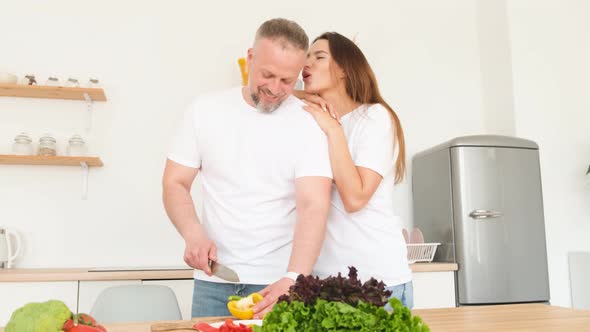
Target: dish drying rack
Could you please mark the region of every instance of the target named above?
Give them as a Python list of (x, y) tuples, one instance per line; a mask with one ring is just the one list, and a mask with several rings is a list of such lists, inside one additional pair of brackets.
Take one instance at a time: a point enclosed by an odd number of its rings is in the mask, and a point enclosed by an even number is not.
[(403, 228), (403, 235), (406, 242), (407, 250), (407, 259), (410, 264), (418, 262), (432, 262), (435, 256), (436, 250), (440, 243), (424, 243), (424, 236), (419, 228), (414, 228), (410, 234), (408, 234), (407, 230)]
[(407, 259), (410, 264), (418, 262), (432, 262), (436, 252), (437, 247), (441, 243), (412, 243), (407, 245)]

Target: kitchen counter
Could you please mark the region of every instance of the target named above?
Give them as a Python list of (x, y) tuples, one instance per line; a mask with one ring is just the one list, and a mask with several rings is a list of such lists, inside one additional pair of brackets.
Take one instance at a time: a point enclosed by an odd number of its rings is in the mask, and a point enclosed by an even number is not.
[[(159, 280), (182, 279), (193, 279), (193, 270), (185, 267), (171, 267), (161, 268), (139, 267), (123, 268), (103, 268), (99, 269), (79, 268), (54, 268), (10, 269), (0, 270), (0, 282), (33, 282), (56, 281), (79, 281), (122, 280)], [(448, 272), (457, 270), (457, 264), (451, 263), (417, 263), (409, 265), (414, 273), (428, 272)]]
[[(590, 310), (577, 310), (540, 304), (518, 304), (514, 305), (482, 306), (454, 308), (413, 310), (414, 314), (419, 315), (429, 326), (432, 332), (517, 331), (534, 331), (538, 332), (559, 331), (588, 331), (590, 324)], [(124, 324), (105, 324), (109, 332), (151, 332), (151, 323), (128, 323)], [(219, 318), (200, 319), (209, 322), (223, 320)], [(177, 330), (174, 332), (192, 331), (188, 330)], [(198, 318), (192, 321), (197, 322)]]
[(413, 314), (420, 316), (429, 326), (432, 332), (503, 331), (535, 331), (539, 332), (558, 331), (588, 331), (590, 326), (590, 310), (578, 310), (541, 304), (517, 304), (515, 305), (475, 306), (453, 308), (413, 310)]
[[(515, 305), (478, 306), (454, 308), (413, 310), (414, 314), (420, 316), (429, 326), (432, 332), (467, 332), (490, 331), (534, 331), (538, 332), (561, 331), (588, 331), (590, 324), (590, 310), (577, 310), (540, 304), (519, 304)], [(147, 322), (143, 323), (130, 323), (104, 324), (109, 332), (151, 332), (151, 326), (156, 322)], [(193, 323), (198, 321), (213, 322), (224, 320), (222, 318), (203, 318), (201, 319), (193, 319)], [(187, 332), (195, 330), (187, 329), (185, 330), (174, 330), (174, 332)]]
[(100, 270), (84, 268), (55, 268), (9, 269), (0, 271), (0, 282), (35, 282), (58, 281), (90, 281), (125, 280), (155, 280), (178, 279), (193, 279), (193, 270), (187, 268), (179, 267), (175, 269), (152, 269), (148, 268), (144, 269), (132, 268), (127, 269), (123, 268), (115, 270), (113, 269), (100, 269)]

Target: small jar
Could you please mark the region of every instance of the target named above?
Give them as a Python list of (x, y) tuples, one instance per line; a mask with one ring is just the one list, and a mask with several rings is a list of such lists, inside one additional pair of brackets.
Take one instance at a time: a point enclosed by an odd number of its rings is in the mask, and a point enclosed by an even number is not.
[(37, 85), (37, 82), (35, 76), (31, 74), (27, 74), (29, 75), (25, 75), (25, 77), (23, 78), (21, 83), (24, 85)]
[(40, 156), (55, 156), (56, 154), (56, 140), (53, 136), (49, 134), (45, 134), (39, 139), (38, 154)]
[(77, 79), (73, 78), (68, 78), (66, 82), (66, 87), (79, 87), (79, 81)]
[(86, 148), (85, 142), (80, 135), (73, 135), (69, 140), (69, 144), (67, 148), (67, 155), (70, 156), (85, 156), (87, 151), (87, 146)]
[(89, 88), (98, 88), (100, 87), (99, 82), (99, 80), (95, 78), (90, 78), (88, 83), (87, 86)]
[(33, 155), (33, 150), (32, 141), (31, 137), (27, 134), (23, 132), (16, 136), (14, 140), (15, 141), (13, 145), (13, 153), (16, 155)]
[(48, 78), (45, 84), (47, 86), (58, 86), (60, 85), (59, 80), (57, 77), (48, 77)]

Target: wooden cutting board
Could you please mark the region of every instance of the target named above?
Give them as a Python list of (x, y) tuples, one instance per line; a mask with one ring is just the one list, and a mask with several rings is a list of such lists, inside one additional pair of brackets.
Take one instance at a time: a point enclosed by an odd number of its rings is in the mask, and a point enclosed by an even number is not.
[(194, 318), (193, 320), (187, 321), (166, 322), (151, 324), (151, 332), (194, 332), (196, 331), (193, 327), (196, 323), (201, 322), (211, 323), (215, 322), (224, 321), (229, 317), (224, 316), (220, 317)]

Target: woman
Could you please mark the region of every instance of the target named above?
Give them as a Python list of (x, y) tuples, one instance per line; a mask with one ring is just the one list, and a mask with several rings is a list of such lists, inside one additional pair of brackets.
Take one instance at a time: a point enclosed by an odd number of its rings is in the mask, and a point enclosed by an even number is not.
[(372, 277), (385, 282), (387, 289), (407, 307), (413, 307), (413, 290), (405, 243), (401, 230), (401, 223), (393, 205), (393, 187), (404, 179), (405, 171), (405, 148), (403, 132), (397, 115), (381, 96), (374, 73), (360, 49), (350, 39), (331, 31), (316, 38), (311, 46), (303, 72), (304, 92), (299, 92), (298, 96), (304, 99), (306, 111), (310, 112), (327, 136), (334, 181), (331, 209), (324, 244), (313, 273), (323, 277), (341, 272), (346, 276), (349, 265), (358, 268), (359, 277), (364, 281)]

